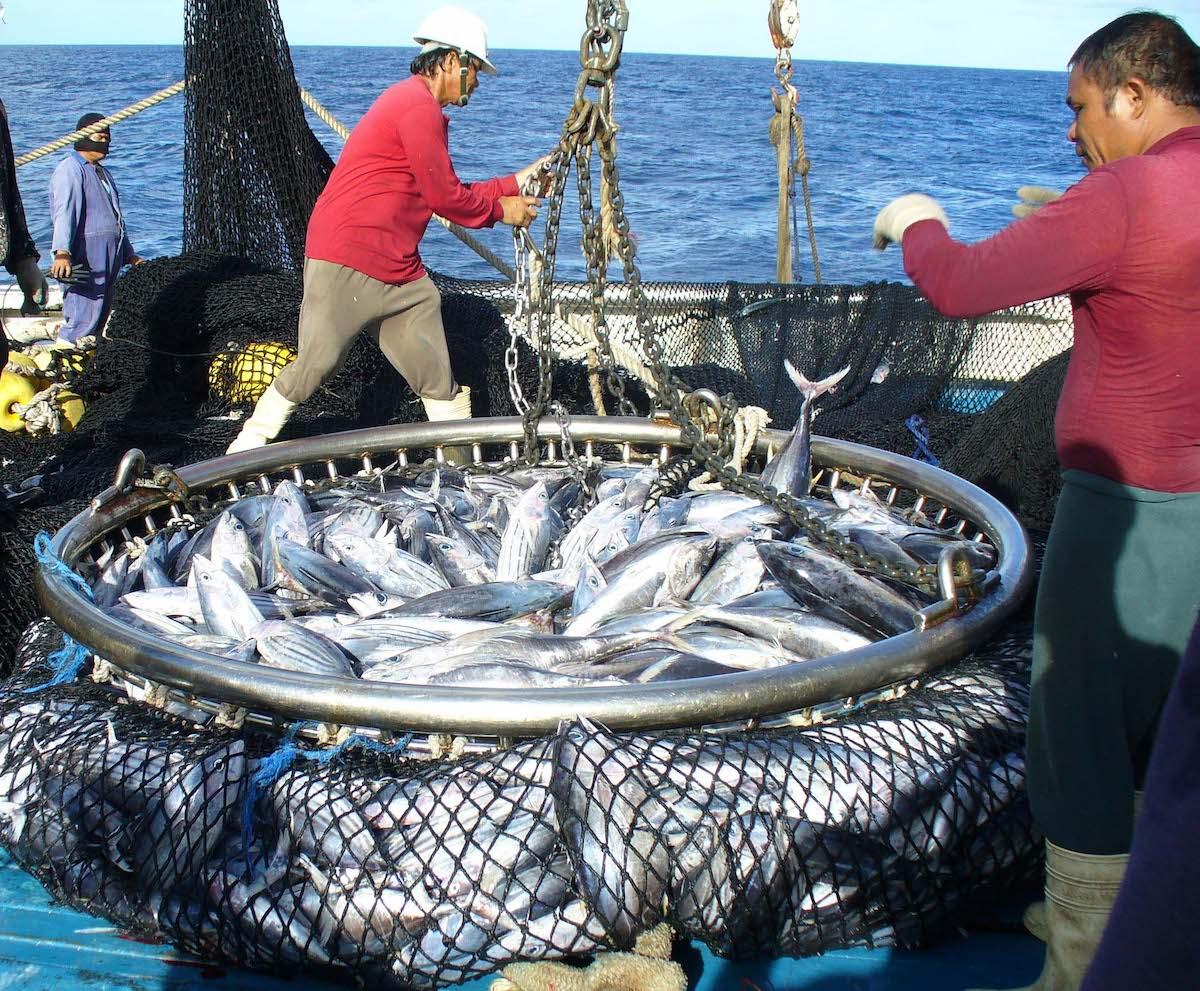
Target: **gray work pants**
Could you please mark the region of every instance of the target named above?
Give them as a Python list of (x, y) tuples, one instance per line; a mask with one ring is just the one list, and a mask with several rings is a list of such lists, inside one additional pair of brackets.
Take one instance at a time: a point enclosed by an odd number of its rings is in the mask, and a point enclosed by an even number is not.
[(364, 332), (374, 337), (384, 355), (421, 398), (444, 400), (452, 398), (459, 392), (450, 364), (441, 315), (441, 294), (427, 275), (412, 283), (397, 285), (378, 281), (352, 268), (306, 257), (304, 268), (304, 290), (299, 322), (297, 359), (281, 372), (275, 382), (276, 389), (289, 401), (301, 404), (340, 369), (357, 335)]

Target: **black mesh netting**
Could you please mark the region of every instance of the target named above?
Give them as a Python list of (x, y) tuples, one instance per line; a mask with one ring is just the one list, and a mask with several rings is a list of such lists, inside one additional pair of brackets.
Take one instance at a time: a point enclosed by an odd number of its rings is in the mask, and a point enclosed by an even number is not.
[(307, 220), (334, 163), (307, 126), (277, 3), (260, 0), (188, 0), (185, 6), (185, 63), (186, 89), (184, 175), (184, 250), (212, 250), (258, 260), (279, 268), (301, 269)]
[(916, 947), (943, 930), (980, 891), (1026, 881), (1037, 866), (1037, 849), (1024, 796), (1022, 742), (1028, 702), (1028, 627), (1022, 623), (954, 667), (929, 677), (898, 700), (847, 710), (835, 724), (747, 733), (614, 734), (582, 721), (564, 725), (549, 737), (454, 761), (410, 758), (399, 745), (369, 751), (351, 744), (317, 762), (305, 746), (273, 737), (198, 728), (185, 719), (119, 702), (113, 691), (88, 681), (45, 687), (61, 637), (50, 621), (39, 621), (23, 637), (16, 675), (0, 692), (0, 839), (58, 897), (140, 934), (161, 936), (204, 957), (269, 969), (351, 973), (372, 986), (434, 988), (495, 970), (513, 959), (556, 959), (630, 944), (636, 933), (661, 921), (727, 955), (810, 954), (845, 945)]

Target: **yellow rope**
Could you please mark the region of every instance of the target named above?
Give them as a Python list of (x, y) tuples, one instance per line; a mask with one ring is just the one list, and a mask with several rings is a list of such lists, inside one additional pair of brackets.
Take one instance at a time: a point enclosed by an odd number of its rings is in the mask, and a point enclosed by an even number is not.
[[(448, 230), (511, 281), (515, 281), (516, 275), (515, 270), (484, 245), (472, 236), (462, 227), (434, 214), (434, 218)], [(332, 130), (344, 140), (348, 138), (350, 131), (327, 110), (315, 97), (301, 86), (299, 90), (302, 101)]]
[(112, 125), (135, 115), (183, 91), (186, 86), (186, 81), (180, 81), (87, 127), (73, 132), (23, 155), (15, 159), (15, 165), (19, 167), (52, 153), (82, 138), (107, 129)]
[(299, 87), (301, 99), (326, 125), (345, 141), (351, 132), (334, 117), (330, 111), (325, 107), (303, 87)]

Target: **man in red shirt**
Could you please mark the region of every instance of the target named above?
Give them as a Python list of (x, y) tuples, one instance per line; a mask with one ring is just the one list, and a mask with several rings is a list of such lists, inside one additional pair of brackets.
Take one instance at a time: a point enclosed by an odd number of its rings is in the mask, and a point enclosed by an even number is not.
[(447, 104), (465, 106), (478, 84), (478, 74), (497, 71), (488, 58), (485, 25), (477, 16), (457, 7), (442, 7), (427, 16), (415, 38), (423, 47), (411, 66), (412, 77), (385, 90), (353, 130), (311, 216), (307, 232), (303, 298), (298, 330), (298, 356), (265, 392), (227, 452), (232, 453), (262, 446), (276, 437), (293, 411), (338, 370), (359, 332), (371, 333), (388, 359), (423, 400), (430, 421), (471, 417), (469, 391), (458, 386), (452, 373), (442, 324), (440, 294), (426, 272), (417, 248), (434, 213), (468, 228), (492, 227), (497, 221), (521, 228), (536, 219), (539, 199), (519, 193), (546, 159), (540, 159), (515, 174), (470, 184), (459, 181), (449, 155)]
[(1064, 481), (1042, 567), (1037, 602), (1027, 763), (1027, 785), (1034, 816), (1047, 838), (1046, 965), (1033, 989), (1077, 989), (1103, 929), (1129, 856), (1135, 790), (1142, 787), (1157, 721), (1200, 605), (1200, 180), (1200, 49), (1173, 19), (1151, 12), (1123, 15), (1085, 40), (1072, 58), (1066, 101), (1075, 117), (1067, 133), (1089, 174), (1064, 194), (982, 243), (967, 245), (950, 239), (946, 215), (935, 201), (918, 193), (900, 197), (882, 210), (875, 223), (876, 244), (902, 243), (905, 271), (943, 314), (966, 317), (1069, 292), (1074, 312), (1075, 342), (1056, 418), (1056, 443)]

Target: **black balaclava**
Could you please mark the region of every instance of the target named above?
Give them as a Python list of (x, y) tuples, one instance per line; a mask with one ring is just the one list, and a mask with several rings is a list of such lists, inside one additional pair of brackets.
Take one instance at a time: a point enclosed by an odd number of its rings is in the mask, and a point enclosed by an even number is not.
[[(93, 134), (78, 140), (73, 144), (76, 151), (88, 151), (109, 153), (111, 144), (111, 134), (106, 128), (102, 133), (110, 134), (110, 142), (99, 142), (94, 140)], [(82, 116), (77, 123), (75, 130), (80, 130), (96, 123), (105, 118), (103, 114), (96, 113), (89, 113)]]

